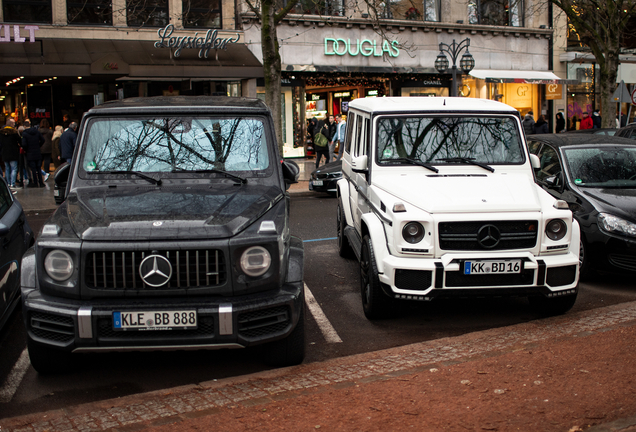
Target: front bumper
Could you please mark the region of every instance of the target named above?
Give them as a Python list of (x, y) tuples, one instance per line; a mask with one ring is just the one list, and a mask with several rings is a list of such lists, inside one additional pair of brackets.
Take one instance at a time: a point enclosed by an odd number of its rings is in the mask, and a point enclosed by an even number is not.
[[(291, 333), (297, 324), (304, 299), (303, 283), (286, 283), (280, 290), (230, 298), (218, 298), (208, 297), (181, 299), (168, 298), (162, 299), (137, 299), (133, 305), (128, 301), (105, 299), (86, 301), (77, 301), (42, 296), (38, 289), (22, 288), (23, 313), (29, 339), (35, 342), (72, 352), (168, 350), (242, 348), (282, 339)], [(113, 329), (113, 311), (130, 311), (181, 310), (193, 309), (197, 310), (198, 324), (196, 329), (186, 330), (123, 331)]]
[[(578, 255), (572, 251), (564, 254), (535, 257), (529, 252), (497, 254), (447, 254), (440, 258), (404, 258), (387, 255), (382, 262), (384, 272), (378, 276), (386, 294), (399, 299), (428, 301), (438, 297), (471, 297), (543, 295), (549, 297), (576, 293), (578, 285)], [(462, 271), (462, 263), (468, 260), (503, 260), (513, 259), (522, 261), (521, 273), (465, 275)]]

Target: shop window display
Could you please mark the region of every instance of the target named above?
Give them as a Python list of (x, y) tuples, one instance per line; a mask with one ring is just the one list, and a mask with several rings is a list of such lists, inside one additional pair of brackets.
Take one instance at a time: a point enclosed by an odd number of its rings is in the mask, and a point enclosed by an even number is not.
[(169, 14), (167, 0), (127, 0), (127, 22), (128, 26), (160, 27), (167, 26)]
[(524, 5), (523, 0), (469, 0), (468, 5), (468, 15), (470, 24), (477, 24), (522, 27), (524, 24)]
[(206, 0), (184, 0), (182, 4), (183, 12), (183, 23), (185, 28), (201, 27), (208, 28), (222, 28), (222, 23), (221, 4), (220, 0), (214, 0), (210, 1)]
[(112, 25), (112, 4), (111, 0), (93, 0), (89, 2), (81, 1), (67, 1), (67, 18), (69, 24), (80, 24), (103, 25)]
[(7, 22), (34, 23), (52, 23), (52, 11), (51, 0), (3, 0), (3, 7), (4, 21)]

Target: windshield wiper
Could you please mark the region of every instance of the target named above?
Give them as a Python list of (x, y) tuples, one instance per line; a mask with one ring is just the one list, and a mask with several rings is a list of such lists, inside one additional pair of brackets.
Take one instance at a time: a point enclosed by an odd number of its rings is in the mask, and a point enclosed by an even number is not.
[(145, 180), (158, 186), (161, 186), (162, 182), (162, 180), (160, 179), (156, 179), (140, 172), (134, 171), (127, 171), (121, 170), (123, 171), (101, 171), (98, 173), (105, 174), (133, 174)]
[(475, 158), (457, 157), (450, 158), (440, 158), (435, 160), (444, 162), (459, 163), (463, 163), (475, 165), (483, 168), (489, 171), (494, 173), (495, 169), (488, 165), (487, 164), (475, 161)]
[(421, 161), (408, 158), (396, 158), (392, 159), (383, 159), (379, 160), (382, 162), (391, 161), (396, 161), (405, 162), (410, 164), (424, 167), (436, 173), (440, 172), (439, 171), (438, 169), (431, 165)]
[(174, 169), (170, 172), (175, 173), (215, 173), (224, 175), (242, 184), (247, 184), (247, 179), (223, 170), (215, 169), (193, 170), (188, 170)]

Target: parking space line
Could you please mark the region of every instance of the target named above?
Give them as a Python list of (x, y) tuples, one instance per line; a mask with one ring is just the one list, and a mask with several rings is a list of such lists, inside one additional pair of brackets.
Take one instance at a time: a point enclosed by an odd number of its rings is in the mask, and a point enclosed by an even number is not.
[(306, 284), (304, 284), (306, 304), (317, 323), (320, 330), (328, 343), (342, 343), (342, 340), (326, 316)]
[(303, 240), (303, 243), (310, 242), (324, 241), (337, 240), (337, 237), (330, 237), (330, 238), (312, 239), (307, 240)]
[(25, 348), (22, 352), (16, 363), (9, 374), (4, 385), (0, 390), (0, 403), (7, 403), (11, 401), (30, 365), (27, 348)]

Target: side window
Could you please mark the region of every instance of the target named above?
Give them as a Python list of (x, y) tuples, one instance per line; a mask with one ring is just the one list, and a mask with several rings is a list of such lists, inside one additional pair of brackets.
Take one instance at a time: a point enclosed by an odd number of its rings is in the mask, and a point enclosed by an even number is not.
[(348, 116), (345, 135), (345, 152), (347, 153), (351, 153), (351, 146), (353, 130), (354, 121), (358, 116), (352, 113)]
[(4, 217), (4, 216), (12, 205), (13, 203), (12, 197), (11, 193), (4, 182), (0, 180), (0, 218)]
[(356, 116), (356, 121), (355, 128), (356, 132), (355, 137), (353, 156), (359, 156), (360, 154), (362, 134), (362, 126), (363, 118), (360, 116)]
[(536, 175), (538, 180), (543, 181), (548, 177), (556, 175), (562, 171), (560, 163), (558, 157), (557, 152), (551, 146), (545, 145), (541, 150), (538, 155), (540, 159), (541, 164), (541, 168), (537, 171)]
[(369, 153), (370, 129), (370, 123), (369, 119), (364, 118), (364, 139), (362, 142), (362, 147), (360, 153), (362, 155), (368, 155)]

